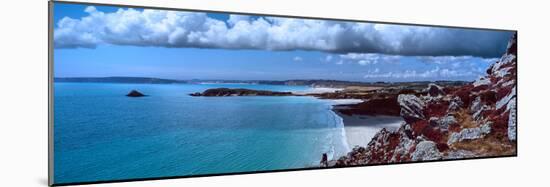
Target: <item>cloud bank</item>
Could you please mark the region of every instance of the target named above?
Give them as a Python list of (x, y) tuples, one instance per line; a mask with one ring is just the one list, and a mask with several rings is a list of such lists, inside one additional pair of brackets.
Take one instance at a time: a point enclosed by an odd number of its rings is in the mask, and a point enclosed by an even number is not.
[(421, 78), (439, 78), (466, 77), (472, 77), (477, 76), (477, 72), (469, 71), (460, 71), (452, 69), (443, 69), (436, 67), (433, 69), (422, 71), (412, 70), (408, 70), (400, 72), (393, 72), (379, 73), (377, 68), (373, 71), (369, 71), (363, 78), (391, 78), (398, 79)]
[(393, 55), (420, 56), (459, 56), (463, 55), (485, 57), (497, 57), (502, 54), (512, 33), (508, 32), (480, 30), (396, 25), (301, 19), (272, 17), (254, 17), (238, 15), (230, 15), (229, 19), (224, 21), (212, 18), (204, 13), (157, 10), (120, 9), (115, 12), (102, 12), (91, 6), (85, 9), (87, 16), (75, 19), (66, 17), (58, 21), (54, 33), (54, 44), (56, 48), (94, 48), (101, 44), (166, 47), (173, 48), (212, 48), (235, 49), (288, 50), (308, 50), (342, 54), (353, 53), (377, 53)]
[(351, 63), (356, 63), (362, 65), (361, 61), (368, 61), (367, 67), (369, 70), (365, 71), (363, 78), (370, 80), (385, 80), (387, 79), (402, 80), (472, 80), (480, 77), (486, 74), (485, 70), (492, 64), (498, 60), (498, 58), (484, 58), (469, 56), (394, 56), (374, 54), (358, 54), (356, 55), (340, 55), (345, 59), (353, 59), (345, 61)]

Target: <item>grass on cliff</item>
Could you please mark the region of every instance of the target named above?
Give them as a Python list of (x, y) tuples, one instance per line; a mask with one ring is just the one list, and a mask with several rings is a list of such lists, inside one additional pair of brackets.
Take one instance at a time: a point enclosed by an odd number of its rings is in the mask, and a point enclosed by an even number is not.
[[(497, 156), (512, 155), (516, 154), (516, 146), (509, 141), (498, 138), (496, 136), (488, 135), (486, 137), (474, 140), (468, 140), (454, 143), (449, 147), (454, 150), (467, 150), (476, 153), (476, 155), (489, 156)], [(480, 126), (480, 124), (474, 120), (472, 116), (466, 109), (462, 109), (454, 115), (457, 120), (458, 124), (458, 128), (451, 128), (450, 131), (453, 132), (459, 132), (463, 129), (468, 128), (475, 128)], [(451, 136), (452, 132), (448, 134)]]
[(468, 109), (463, 109), (459, 111), (458, 111), (456, 115), (455, 116), (459, 125), (461, 129), (468, 128), (473, 128), (481, 126), (474, 120), (472, 116), (467, 110)]
[(516, 146), (509, 142), (504, 142), (496, 140), (490, 137), (486, 137), (479, 139), (459, 142), (452, 144), (451, 148), (455, 150), (467, 150), (476, 153), (476, 155), (487, 156), (499, 156), (512, 155), (516, 154)]

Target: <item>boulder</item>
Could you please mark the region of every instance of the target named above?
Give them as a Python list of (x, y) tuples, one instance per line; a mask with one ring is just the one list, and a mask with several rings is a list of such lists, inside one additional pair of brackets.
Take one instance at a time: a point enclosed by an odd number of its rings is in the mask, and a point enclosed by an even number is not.
[(416, 145), (416, 149), (415, 150), (412, 154), (412, 160), (415, 161), (421, 161), (438, 160), (442, 158), (442, 156), (436, 146), (436, 143), (432, 141), (421, 141)]
[(481, 114), (485, 111), (489, 110), (491, 108), (485, 104), (482, 100), (480, 96), (477, 96), (470, 106), (470, 113), (471, 113), (474, 120), (479, 121), (483, 119), (485, 117)]
[(414, 95), (406, 94), (402, 94), (398, 96), (398, 102), (401, 109), (400, 114), (404, 119), (407, 123), (413, 123), (416, 121), (420, 120), (425, 119), (423, 112), (424, 109), (426, 104), (419, 98)]
[(481, 96), (480, 98), (479, 96), (475, 98), (470, 107), (470, 113), (474, 114), (475, 113), (479, 111), (483, 108), (483, 104), (481, 100)]
[(459, 98), (461, 97), (456, 96), (452, 98), (449, 105), (447, 112), (449, 113), (456, 112), (464, 105), (463, 101)]
[(502, 107), (507, 105), (510, 101), (515, 99), (516, 97), (516, 87), (513, 87), (510, 91), (508, 95), (507, 95), (503, 98), (498, 101), (497, 101), (496, 105), (496, 109), (498, 109), (502, 108)]
[(492, 123), (488, 122), (480, 127), (472, 128), (466, 128), (461, 130), (460, 132), (451, 134), (451, 135), (447, 143), (449, 145), (454, 144), (452, 143), (460, 142), (466, 140), (473, 140), (483, 138), (483, 137), (491, 132), (491, 127)]
[(439, 118), (435, 117), (431, 117), (429, 120), (430, 127), (431, 126), (437, 128), (443, 131), (447, 131), (449, 128), (449, 126), (454, 124), (458, 123), (455, 117), (453, 116), (446, 116)]
[(131, 91), (125, 96), (130, 97), (143, 97), (148, 95), (145, 95), (140, 92), (136, 90), (133, 90)]

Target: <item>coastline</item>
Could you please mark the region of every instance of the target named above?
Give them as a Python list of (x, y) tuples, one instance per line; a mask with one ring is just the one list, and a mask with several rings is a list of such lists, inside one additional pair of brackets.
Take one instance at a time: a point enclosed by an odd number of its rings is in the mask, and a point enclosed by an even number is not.
[(353, 114), (349, 115), (338, 111), (348, 107), (345, 105), (349, 105), (358, 104), (364, 102), (364, 100), (358, 99), (327, 99), (331, 101), (332, 106), (331, 110), (339, 117), (342, 119), (344, 130), (344, 134), (346, 138), (347, 144), (349, 147), (351, 149), (357, 146), (366, 147), (367, 145), (375, 135), (377, 133), (384, 128), (388, 130), (395, 130), (399, 128), (404, 121), (403, 117), (398, 116), (380, 115), (371, 115)]
[[(201, 93), (189, 94), (192, 96), (257, 96), (264, 92), (269, 92), (262, 95), (265, 96), (284, 96), (288, 95), (295, 96), (306, 96), (315, 98), (326, 102), (330, 106), (329, 110), (338, 122), (338, 128), (340, 128), (342, 145), (348, 149), (347, 153), (355, 147), (367, 147), (372, 138), (383, 129), (390, 131), (398, 130), (405, 120), (400, 115), (401, 108), (397, 102), (397, 95), (400, 93), (382, 93), (374, 95), (354, 95), (342, 90), (344, 88), (318, 87), (309, 87), (308, 89), (299, 91), (274, 92), (262, 90), (239, 89), (219, 88), (207, 90)], [(346, 153), (335, 153), (334, 151), (328, 151), (326, 155), (328, 160), (332, 160), (341, 156)]]
[(357, 146), (363, 147), (367, 147), (368, 144), (375, 135), (384, 128), (391, 131), (398, 129), (404, 121), (401, 117), (391, 116), (386, 116), (380, 115), (376, 116), (368, 115), (348, 115), (332, 110), (343, 119), (344, 129), (346, 134), (346, 138), (351, 149)]
[[(342, 88), (338, 88), (320, 87), (311, 87), (310, 89), (301, 91), (294, 91), (291, 93), (296, 94), (302, 95), (307, 94), (315, 94), (332, 93), (336, 93), (334, 92), (345, 90)], [(354, 103), (349, 103), (352, 104)]]

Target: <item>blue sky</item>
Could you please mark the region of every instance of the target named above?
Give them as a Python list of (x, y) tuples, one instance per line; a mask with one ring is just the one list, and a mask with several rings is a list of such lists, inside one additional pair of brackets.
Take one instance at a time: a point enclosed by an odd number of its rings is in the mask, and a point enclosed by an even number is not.
[(484, 74), (486, 68), (497, 60), (504, 51), (510, 32), (473, 30), (379, 24), (345, 22), (220, 14), (136, 9), (56, 3), (54, 9), (54, 71), (56, 77), (140, 76), (177, 79), (275, 80), (298, 79), (330, 79), (360, 81), (408, 81), (431, 80), (473, 80)]

